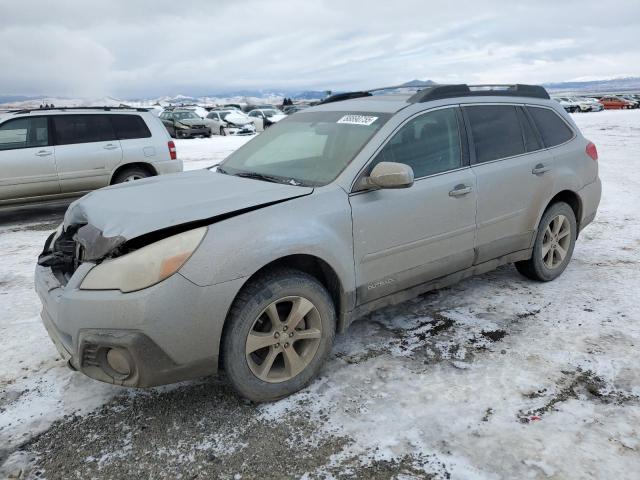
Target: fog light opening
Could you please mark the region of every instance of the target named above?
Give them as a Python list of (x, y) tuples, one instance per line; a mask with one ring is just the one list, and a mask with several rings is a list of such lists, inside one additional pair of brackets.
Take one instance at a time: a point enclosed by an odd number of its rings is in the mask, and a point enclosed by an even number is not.
[(132, 370), (131, 365), (128, 354), (125, 350), (118, 348), (112, 348), (107, 351), (106, 358), (108, 366), (117, 374), (121, 376), (126, 378), (130, 375)]

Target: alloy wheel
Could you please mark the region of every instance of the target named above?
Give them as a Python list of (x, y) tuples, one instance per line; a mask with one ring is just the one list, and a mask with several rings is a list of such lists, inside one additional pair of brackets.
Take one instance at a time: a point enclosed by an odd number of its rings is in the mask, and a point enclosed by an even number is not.
[(542, 257), (544, 265), (549, 269), (557, 268), (563, 262), (567, 255), (571, 242), (571, 227), (568, 218), (561, 214), (554, 217), (549, 223), (545, 229), (542, 244)]
[(300, 296), (289, 296), (274, 301), (261, 312), (253, 323), (246, 340), (245, 353), (248, 364), (252, 373), (262, 381), (273, 383), (283, 382), (291, 379), (300, 373), (311, 363), (317, 352), (322, 336), (322, 321), (318, 310), (310, 300)]

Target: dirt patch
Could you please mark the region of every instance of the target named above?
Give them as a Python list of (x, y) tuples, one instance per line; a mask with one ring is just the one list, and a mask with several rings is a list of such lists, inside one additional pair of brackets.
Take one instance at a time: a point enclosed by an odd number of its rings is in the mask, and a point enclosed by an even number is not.
[[(570, 399), (581, 399), (603, 403), (621, 405), (629, 402), (640, 401), (639, 397), (613, 388), (606, 383), (602, 378), (590, 371), (583, 371), (579, 369), (575, 372), (562, 372), (566, 375), (570, 376), (568, 380), (564, 380), (565, 385), (560, 388), (557, 392), (549, 397), (545, 404), (537, 408), (531, 410), (519, 412), (518, 416), (519, 422), (526, 423), (541, 419), (545, 414), (557, 410), (557, 405)], [(545, 398), (547, 389), (542, 389), (524, 395), (530, 399)]]
[(496, 342), (501, 340), (505, 337), (507, 333), (503, 330), (485, 331), (484, 330), (480, 332), (482, 336), (492, 341), (492, 342)]
[(318, 433), (319, 426), (311, 420), (303, 407), (295, 414), (286, 415), (276, 423), (260, 419), (258, 407), (241, 399), (217, 380), (198, 385), (181, 387), (168, 392), (121, 397), (86, 417), (68, 417), (23, 448), (27, 453), (37, 455), (38, 459), (31, 472), (33, 476), (44, 476), (50, 480), (72, 478), (233, 478), (238, 474), (245, 478), (282, 478), (297, 477), (327, 464), (331, 455), (339, 452), (349, 443), (349, 439)]

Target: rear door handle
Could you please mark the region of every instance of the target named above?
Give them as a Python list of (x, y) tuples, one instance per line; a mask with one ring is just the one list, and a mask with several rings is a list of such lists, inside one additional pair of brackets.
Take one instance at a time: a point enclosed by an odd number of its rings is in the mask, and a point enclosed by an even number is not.
[(45, 150), (41, 150), (34, 154), (37, 156), (44, 157), (44, 156), (48, 156), (53, 154), (53, 152)]
[(538, 164), (533, 168), (532, 173), (532, 174), (539, 175), (544, 174), (544, 173), (549, 171), (550, 169), (550, 167), (548, 167), (543, 164)]
[(103, 147), (103, 148), (107, 150), (113, 150), (118, 148), (119, 147), (113, 144), (108, 144)]
[(449, 192), (449, 196), (455, 197), (460, 196), (466, 195), (472, 191), (472, 187), (463, 184), (459, 184), (454, 187), (454, 189)]

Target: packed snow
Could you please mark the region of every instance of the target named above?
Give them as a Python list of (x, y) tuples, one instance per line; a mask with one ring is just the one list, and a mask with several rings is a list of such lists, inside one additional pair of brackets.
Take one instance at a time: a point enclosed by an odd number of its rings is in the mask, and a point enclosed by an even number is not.
[[(509, 266), (374, 313), (354, 323), (346, 334), (338, 337), (333, 353), (320, 378), (300, 393), (272, 404), (253, 407), (252, 416), (276, 425), (301, 412), (317, 421), (317, 428), (307, 442), (333, 435), (349, 438), (348, 442), (306, 477), (311, 478), (353, 474), (377, 461), (409, 461), (412, 471), (436, 478), (484, 479), (511, 478), (636, 478), (640, 469), (640, 307), (638, 303), (640, 283), (640, 110), (573, 115), (584, 134), (598, 146), (603, 195), (597, 219), (580, 234), (570, 266), (558, 280), (544, 284), (528, 281)], [(66, 369), (39, 320), (40, 303), (33, 289), (33, 266), (44, 240), (55, 224), (27, 223), (0, 226), (0, 377), (0, 461), (69, 413), (84, 415), (117, 396), (139, 393), (103, 384)], [(249, 139), (245, 136), (177, 141), (178, 152), (188, 170), (216, 164)], [(126, 461), (128, 449), (104, 453), (100, 463)], [(216, 446), (228, 442), (238, 449), (233, 432), (217, 431)], [(11, 454), (4, 471), (24, 460), (24, 451)], [(214, 453), (224, 461), (225, 451), (217, 446)], [(119, 445), (129, 445), (125, 430)]]

